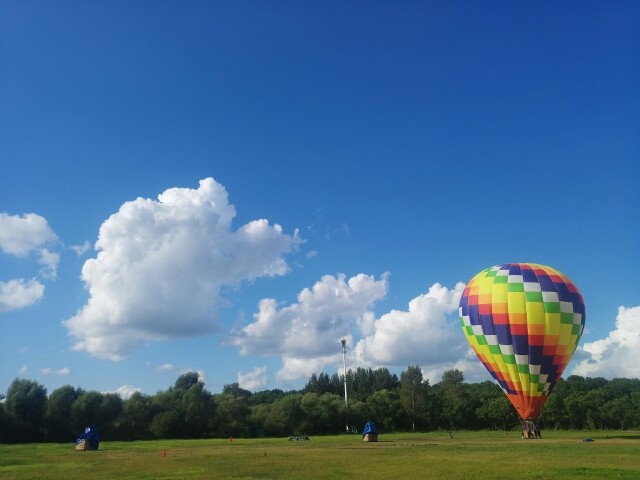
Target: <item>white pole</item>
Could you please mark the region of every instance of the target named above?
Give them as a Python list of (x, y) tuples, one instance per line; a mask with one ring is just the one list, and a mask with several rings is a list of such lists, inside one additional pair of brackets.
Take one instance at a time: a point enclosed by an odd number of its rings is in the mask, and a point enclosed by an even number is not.
[(346, 429), (347, 433), (349, 431), (348, 418), (347, 414), (348, 410), (348, 405), (347, 382), (346, 358), (346, 339), (341, 339), (343, 357), (344, 387), (345, 409), (345, 413)]

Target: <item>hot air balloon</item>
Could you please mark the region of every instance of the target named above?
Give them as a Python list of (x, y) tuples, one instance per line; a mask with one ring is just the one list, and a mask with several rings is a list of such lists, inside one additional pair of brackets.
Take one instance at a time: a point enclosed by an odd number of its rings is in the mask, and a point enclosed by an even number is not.
[(585, 325), (585, 306), (582, 296), (576, 286), (562, 273), (548, 266), (530, 263), (509, 263), (487, 268), (473, 277), (464, 290), (459, 305), (459, 316), (463, 331), (473, 350), (503, 390), (523, 421), (532, 421), (537, 417), (576, 349)]

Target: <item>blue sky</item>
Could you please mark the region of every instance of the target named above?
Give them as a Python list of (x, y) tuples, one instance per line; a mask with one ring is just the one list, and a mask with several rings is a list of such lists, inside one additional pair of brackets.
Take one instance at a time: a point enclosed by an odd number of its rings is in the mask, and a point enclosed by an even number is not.
[(37, 380), (50, 391), (68, 383), (88, 390), (153, 393), (168, 388), (183, 371), (199, 370), (211, 392), (237, 381), (248, 390), (300, 388), (311, 373), (341, 369), (340, 337), (348, 338), (350, 368), (385, 366), (396, 372), (417, 363), (434, 383), (446, 369), (460, 368), (471, 382), (490, 378), (467, 347), (456, 316), (461, 287), (484, 267), (516, 261), (545, 263), (567, 274), (579, 287), (587, 305), (586, 332), (566, 374), (640, 377), (635, 351), (640, 345), (640, 187), (640, 10), (635, 2), (516, 2), (30, 2), (2, 0), (0, 13), (0, 393), (17, 377)]

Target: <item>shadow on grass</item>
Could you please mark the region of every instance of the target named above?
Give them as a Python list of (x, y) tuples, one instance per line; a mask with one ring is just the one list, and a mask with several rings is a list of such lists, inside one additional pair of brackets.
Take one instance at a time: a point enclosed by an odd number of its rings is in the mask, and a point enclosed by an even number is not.
[(640, 435), (592, 435), (591, 438), (596, 439), (612, 439), (631, 440), (640, 440)]

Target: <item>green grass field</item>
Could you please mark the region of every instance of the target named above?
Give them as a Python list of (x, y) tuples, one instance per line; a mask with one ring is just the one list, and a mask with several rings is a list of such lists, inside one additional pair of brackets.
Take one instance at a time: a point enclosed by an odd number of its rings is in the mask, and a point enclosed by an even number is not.
[[(522, 440), (518, 434), (497, 432), (456, 432), (452, 439), (440, 432), (416, 434), (381, 434), (378, 443), (363, 443), (359, 435), (314, 437), (309, 441), (292, 442), (285, 439), (253, 439), (215, 440), (124, 442), (102, 442), (98, 451), (75, 452), (73, 444), (0, 445), (0, 479), (57, 479), (69, 480), (82, 479), (202, 479), (223, 478), (246, 479), (333, 479), (353, 478), (374, 479), (510, 479), (623, 479), (636, 480), (640, 478), (640, 432), (563, 432), (543, 431), (543, 440)], [(591, 443), (582, 442), (585, 437), (594, 439)]]

